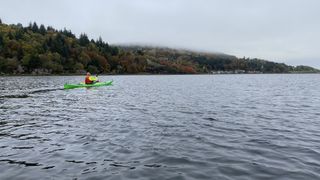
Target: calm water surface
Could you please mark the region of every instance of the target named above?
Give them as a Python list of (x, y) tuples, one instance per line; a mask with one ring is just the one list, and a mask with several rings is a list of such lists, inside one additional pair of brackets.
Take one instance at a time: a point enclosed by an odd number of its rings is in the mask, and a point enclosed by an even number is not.
[(75, 76), (39, 77), (0, 77), (0, 179), (176, 179), (246, 179), (309, 179), (320, 179), (320, 75), (225, 75), (211, 76), (207, 75), (183, 76), (100, 76), (101, 80), (114, 80), (114, 86), (85, 89), (61, 90), (64, 82), (75, 83), (81, 81), (85, 77)]

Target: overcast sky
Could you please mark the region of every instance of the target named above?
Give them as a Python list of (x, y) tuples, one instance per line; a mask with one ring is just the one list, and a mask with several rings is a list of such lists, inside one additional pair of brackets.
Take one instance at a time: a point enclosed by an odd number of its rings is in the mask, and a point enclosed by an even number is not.
[(280, 62), (284, 62), (292, 65), (303, 64), (320, 68), (320, 0), (49, 0), (0, 0), (0, 17), (4, 23), (14, 24), (21, 23), (25, 25), (34, 20), (39, 24), (50, 25), (58, 29), (66, 28), (78, 35), (82, 32), (88, 33), (89, 37), (95, 39), (100, 36), (110, 44), (140, 44), (164, 46), (211, 52), (220, 52), (238, 56), (255, 57)]

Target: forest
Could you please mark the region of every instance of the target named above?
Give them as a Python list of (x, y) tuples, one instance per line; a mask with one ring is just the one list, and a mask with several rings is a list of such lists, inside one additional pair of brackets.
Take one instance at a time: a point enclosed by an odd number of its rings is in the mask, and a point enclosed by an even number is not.
[(216, 73), (318, 73), (320, 70), (307, 66), (290, 66), (283, 63), (278, 63), (255, 58), (238, 58), (235, 56), (217, 53), (205, 53), (159, 47), (127, 46), (111, 45), (104, 41), (101, 37), (95, 40), (89, 38), (87, 34), (83, 33), (78, 37), (68, 29), (58, 30), (50, 26), (39, 25), (35, 22), (31, 23), (25, 27), (21, 24), (5, 24), (0, 20), (0, 75), (21, 74), (45, 75), (58, 74), (82, 74), (88, 71), (92, 73), (107, 74), (193, 74)]

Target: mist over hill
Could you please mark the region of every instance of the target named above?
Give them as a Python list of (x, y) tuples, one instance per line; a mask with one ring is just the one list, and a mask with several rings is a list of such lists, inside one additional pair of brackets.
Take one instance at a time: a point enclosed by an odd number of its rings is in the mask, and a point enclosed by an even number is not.
[(278, 63), (255, 58), (239, 58), (235, 56), (219, 53), (208, 53), (179, 49), (173, 49), (161, 47), (110, 45), (101, 38), (95, 40), (91, 39), (85, 34), (81, 34), (78, 38), (69, 29), (58, 30), (50, 26), (39, 25), (34, 22), (25, 27), (20, 24), (8, 25), (0, 21), (0, 74), (80, 74), (88, 71), (92, 73), (115, 74), (137, 74), (141, 73), (156, 74), (188, 74), (211, 73), (289, 73), (293, 72), (310, 73), (315, 73), (320, 71), (308, 66), (290, 66), (283, 63)]

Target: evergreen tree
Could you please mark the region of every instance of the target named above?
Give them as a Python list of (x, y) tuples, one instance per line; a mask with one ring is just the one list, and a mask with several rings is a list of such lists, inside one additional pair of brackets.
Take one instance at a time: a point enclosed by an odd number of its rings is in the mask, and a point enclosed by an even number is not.
[(63, 53), (64, 53), (64, 49), (63, 51), (65, 45), (64, 38), (59, 32), (53, 40), (52, 38), (52, 42), (51, 49), (53, 52), (57, 52), (58, 53), (64, 57), (65, 57)]
[(101, 37), (101, 35), (98, 40), (97, 39), (96, 43), (98, 47), (103, 47), (104, 45), (104, 43)]
[(0, 32), (0, 59), (3, 51), (3, 49), (5, 45), (4, 44), (4, 40), (2, 35)]
[(8, 34), (8, 38), (11, 40), (13, 40), (15, 38), (12, 33), (11, 30)]
[(43, 35), (47, 34), (46, 33), (46, 29), (44, 25), (42, 23), (40, 26), (39, 33)]
[(20, 23), (18, 23), (17, 26), (19, 29), (23, 29), (23, 25)]
[(0, 48), (5, 45), (4, 44), (3, 36), (4, 35), (0, 34)]
[(63, 34), (68, 37), (75, 38), (75, 36), (71, 31), (66, 29), (65, 27), (63, 31), (60, 32)]
[(32, 26), (32, 31), (36, 33), (39, 32), (39, 28), (37, 24), (36, 23), (35, 21)]
[(23, 58), (24, 54), (23, 50), (20, 46), (17, 52), (17, 56), (18, 60), (21, 60)]
[(111, 51), (112, 56), (116, 56), (119, 55), (120, 50), (119, 49), (118, 47), (113, 47), (112, 46)]
[(0, 17), (0, 24), (2, 24), (2, 21)]
[(80, 34), (79, 41), (80, 45), (83, 46), (87, 46), (90, 42), (87, 35), (84, 33), (85, 34)]
[(18, 29), (15, 34), (15, 39), (18, 40), (22, 39), (23, 37), (24, 32), (23, 29)]
[(47, 31), (50, 31), (55, 32), (55, 29), (53, 27), (49, 26), (47, 27)]
[(30, 54), (32, 55), (25, 56), (24, 60), (25, 58), (25, 61), (24, 66), (27, 67), (30, 72), (32, 72), (33, 69), (40, 68), (42, 64), (42, 63), (40, 59), (38, 54)]
[(32, 22), (29, 22), (29, 25), (27, 27), (28, 30), (32, 30), (32, 25), (33, 27)]

